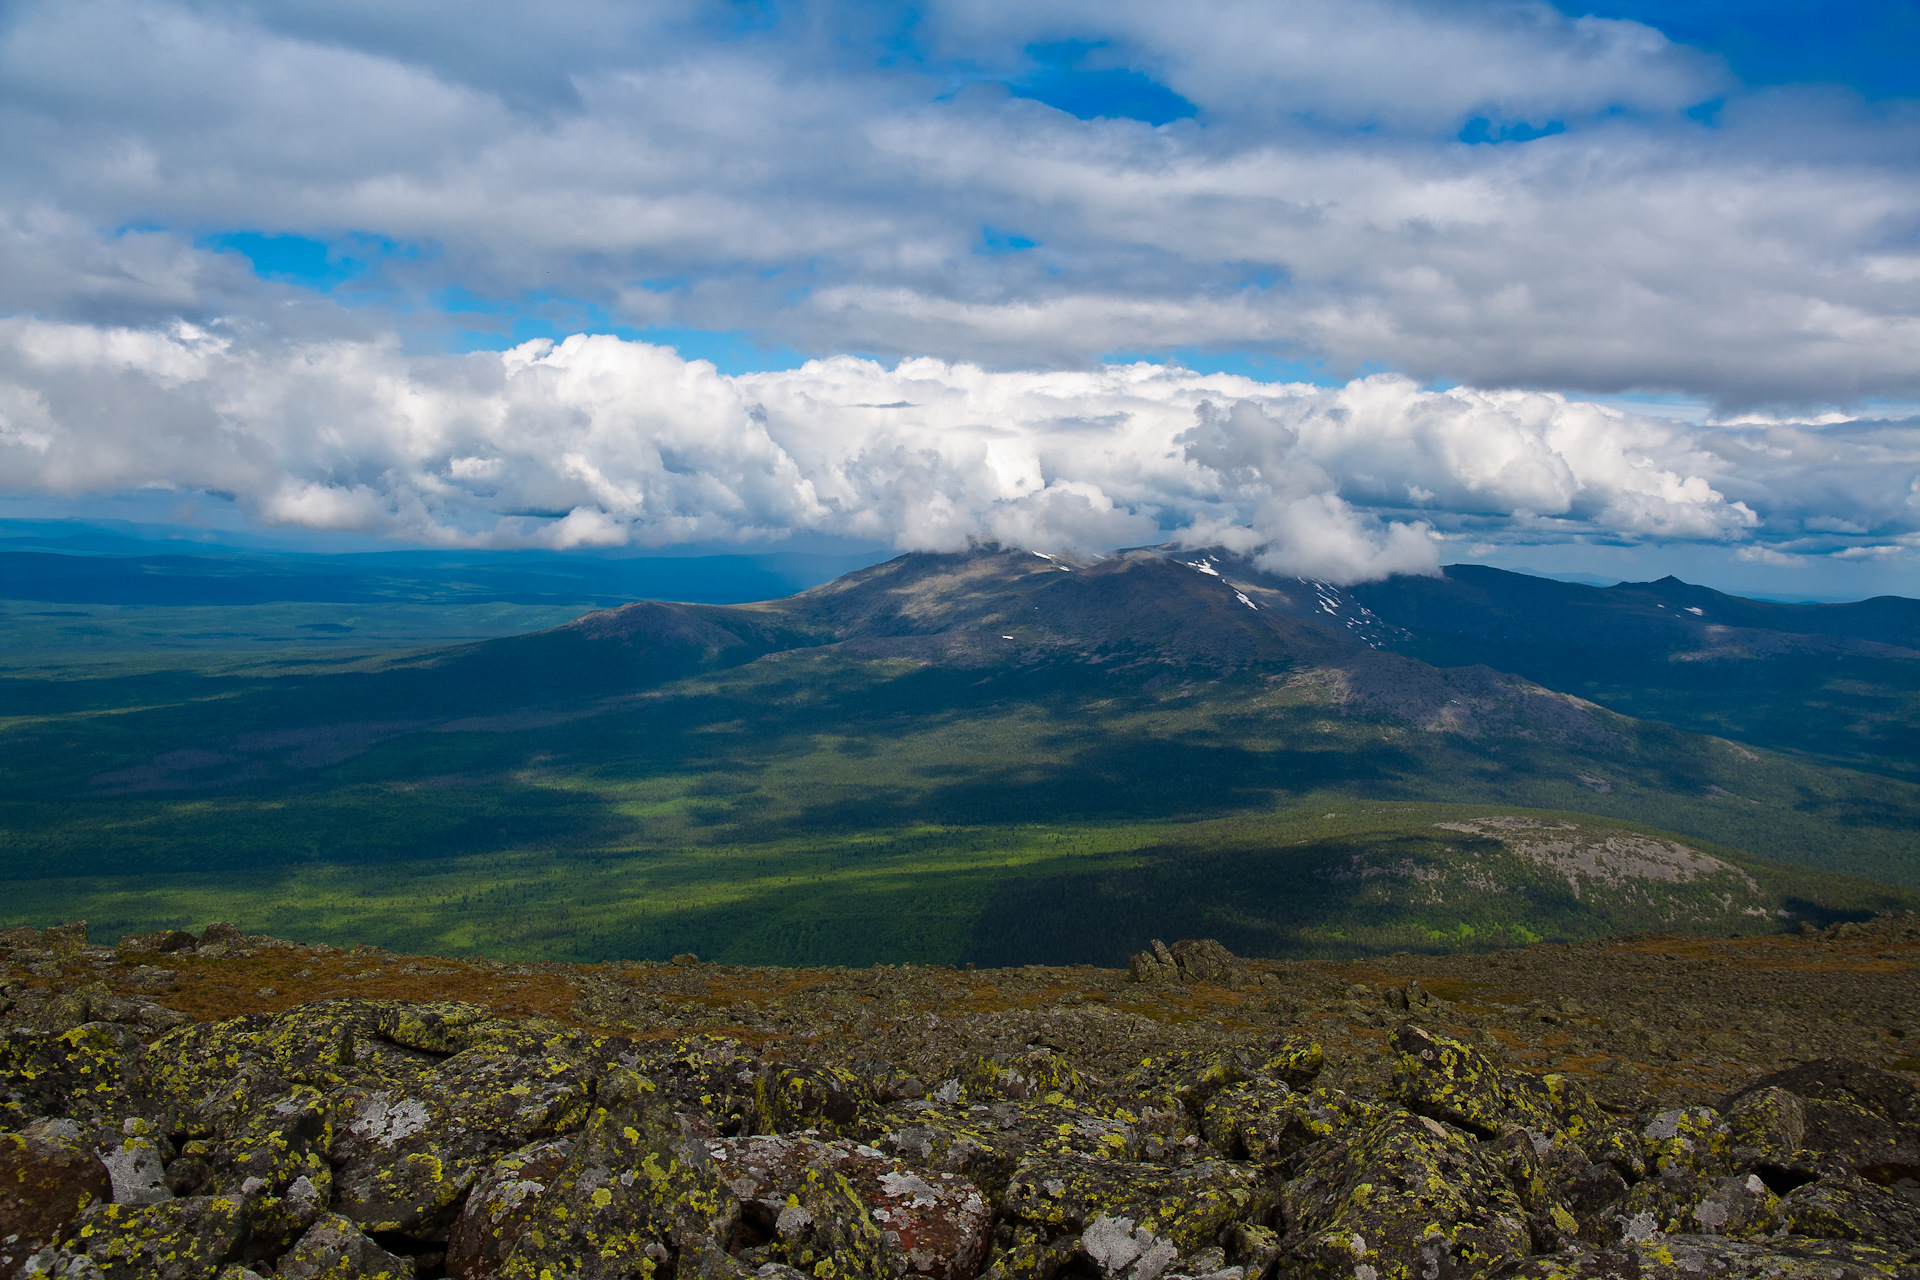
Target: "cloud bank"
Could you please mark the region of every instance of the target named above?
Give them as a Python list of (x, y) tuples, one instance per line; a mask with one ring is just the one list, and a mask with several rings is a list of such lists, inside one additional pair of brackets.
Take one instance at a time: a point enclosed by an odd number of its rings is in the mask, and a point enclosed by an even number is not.
[[(1832, 86), (1744, 90), (1718, 61), (1634, 22), (1566, 17), (1542, 3), (1385, 0), (1202, 0), (1183, 6), (1104, 0), (939, 0), (912, 8), (826, 3), (763, 6), (561, 0), (536, 10), (491, 0), (394, 6), (202, 0), (21, 0), (0, 12), (0, 313), (135, 327), (250, 319), (293, 339), (507, 329), (504, 317), (559, 314), (558, 329), (669, 326), (744, 332), (813, 356), (850, 351), (1029, 367), (1091, 367), (1114, 352), (1259, 351), (1316, 363), (1335, 376), (1388, 367), (1420, 380), (1580, 391), (1667, 390), (1738, 406), (1920, 396), (1920, 113), (1908, 102), (1870, 104)], [(1046, 50), (1088, 75), (1124, 69), (1191, 103), (1193, 115), (1163, 125), (1056, 110), (1028, 87)], [(370, 261), (326, 296), (260, 275), (223, 237), (240, 230), (361, 244)]]
[(934, 550), (994, 538), (1044, 549), (1101, 550), (1128, 543), (1225, 541), (1279, 570), (1343, 582), (1435, 568), (1446, 545), (1487, 539), (1691, 541), (1741, 547), (1756, 555), (1887, 555), (1920, 541), (1920, 424), (1688, 426), (1548, 393), (1424, 390), (1402, 376), (1376, 375), (1330, 389), (1140, 363), (1083, 370), (1008, 372), (921, 357), (896, 365), (840, 356), (787, 371), (730, 376), (661, 346), (587, 334), (464, 356), (406, 355), (394, 341), (247, 344), (183, 324), (169, 332), (18, 320), (0, 322), (0, 489), (69, 494), (148, 487), (228, 493), (266, 524), (359, 531), (441, 545), (570, 547), (724, 541), (763, 546), (806, 531)]

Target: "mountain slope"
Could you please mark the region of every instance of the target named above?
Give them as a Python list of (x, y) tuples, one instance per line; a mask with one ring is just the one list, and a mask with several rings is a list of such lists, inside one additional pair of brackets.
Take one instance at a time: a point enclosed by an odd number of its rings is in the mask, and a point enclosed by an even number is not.
[[(0, 864), (24, 913), (107, 915), (53, 908), (61, 893), (121, 904), (245, 899), (339, 916), (346, 901), (371, 901), (359, 928), (420, 898), (456, 937), (569, 936), (590, 918), (597, 938), (666, 938), (697, 904), (708, 929), (790, 928), (789, 957), (836, 933), (806, 923), (851, 893), (868, 940), (921, 919), (957, 929), (943, 901), (999, 902), (978, 920), (1042, 920), (1061, 901), (1088, 915), (1133, 883), (1194, 902), (1230, 899), (1245, 873), (1271, 906), (1313, 870), (1262, 840), (1218, 857), (1165, 836), (1173, 827), (1242, 815), (1430, 802), (1582, 812), (1768, 858), (1920, 884), (1920, 788), (1893, 779), (1822, 767), (1629, 717), (1487, 665), (1440, 668), (1391, 650), (1407, 637), (1347, 591), (1253, 574), (1222, 559), (1149, 550), (1084, 561), (993, 547), (964, 555), (907, 555), (787, 599), (733, 607), (642, 603), (586, 615), (564, 628), (335, 670), (142, 686), (117, 706), (79, 691), (0, 724)], [(1515, 919), (1600, 920), (1598, 898), (1554, 906), (1513, 890)], [(655, 922), (638, 931), (607, 917), (606, 901)], [(1470, 924), (1462, 887), (1447, 897), (1447, 920)], [(1046, 882), (1038, 896), (996, 897), (1014, 880)], [(1412, 921), (1418, 903), (1391, 899), (1379, 910)]]

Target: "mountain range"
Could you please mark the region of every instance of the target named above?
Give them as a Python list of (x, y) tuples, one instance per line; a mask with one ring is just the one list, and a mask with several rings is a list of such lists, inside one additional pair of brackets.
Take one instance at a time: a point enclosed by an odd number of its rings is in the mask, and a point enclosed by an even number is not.
[[(96, 927), (150, 928), (220, 911), (272, 932), (587, 958), (697, 947), (704, 954), (827, 962), (915, 947), (916, 958), (1082, 959), (1139, 946), (1154, 910), (1186, 912), (1198, 931), (1266, 949), (1470, 945), (1493, 936), (1565, 936), (1686, 918), (1712, 932), (1905, 905), (1920, 882), (1920, 790), (1909, 776), (1920, 648), (1920, 601), (1798, 606), (1741, 600), (1673, 581), (1592, 588), (1469, 567), (1348, 588), (1271, 574), (1221, 548), (1152, 547), (1088, 558), (999, 546), (896, 557), (780, 600), (722, 606), (640, 600), (544, 631), (397, 655), (7, 682), (0, 863), (25, 917), (90, 911)], [(1682, 848), (1750, 885), (1702, 916), (1700, 875), (1667, 869), (1597, 880), (1491, 872), (1495, 846), (1445, 833), (1503, 823), (1570, 824), (1576, 846)], [(1352, 931), (1359, 894), (1396, 885)], [(1498, 883), (1500, 901), (1476, 901), (1470, 885)]]

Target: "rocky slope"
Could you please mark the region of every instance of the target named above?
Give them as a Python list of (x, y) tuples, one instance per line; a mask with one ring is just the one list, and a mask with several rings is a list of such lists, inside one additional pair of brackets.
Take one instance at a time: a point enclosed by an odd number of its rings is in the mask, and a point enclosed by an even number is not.
[(1334, 965), (1240, 960), (1210, 941), (1155, 945), (1124, 972), (1089, 968), (770, 970), (699, 963), (530, 966), (299, 946), (219, 926), (88, 947), (83, 925), (5, 933), (0, 1140), (0, 1274), (82, 1278), (625, 1277), (995, 1280), (1705, 1276), (1920, 1277), (1920, 1067), (1908, 1040), (1920, 1011), (1920, 920), (1903, 915), (1788, 936), (1710, 941), (1640, 936), (1574, 946)]

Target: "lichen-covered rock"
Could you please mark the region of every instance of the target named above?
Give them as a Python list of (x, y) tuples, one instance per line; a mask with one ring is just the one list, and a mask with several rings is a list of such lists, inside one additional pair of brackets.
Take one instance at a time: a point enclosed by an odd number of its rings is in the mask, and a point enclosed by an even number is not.
[(1799, 1097), (1786, 1089), (1772, 1086), (1746, 1092), (1731, 1102), (1721, 1117), (1722, 1139), (1730, 1160), (1738, 1168), (1749, 1169), (1759, 1164), (1784, 1165), (1802, 1148), (1806, 1124), (1805, 1105)]
[(1513, 1125), (1498, 1063), (1479, 1049), (1424, 1027), (1411, 1024), (1401, 1027), (1393, 1039), (1398, 1055), (1391, 1084), (1391, 1095), (1410, 1111), (1486, 1137), (1496, 1136)]
[(1842, 1161), (1871, 1178), (1881, 1169), (1920, 1168), (1920, 1088), (1899, 1074), (1832, 1057), (1807, 1063), (1761, 1077), (1734, 1096), (1737, 1103), (1767, 1088), (1781, 1088), (1803, 1099), (1804, 1117), (1801, 1145), (1804, 1149)]
[(1325, 1067), (1325, 1054), (1323, 1046), (1310, 1036), (1296, 1034), (1282, 1037), (1268, 1047), (1259, 1070), (1261, 1076), (1276, 1079), (1297, 1090), (1309, 1087)]
[(449, 1235), (446, 1252), (446, 1269), (450, 1280), (483, 1280), (498, 1273), (527, 1227), (538, 1202), (566, 1166), (574, 1146), (572, 1138), (560, 1137), (535, 1142), (498, 1160), (473, 1186)]
[(12, 1276), (31, 1254), (57, 1242), (84, 1210), (111, 1197), (109, 1172), (93, 1153), (78, 1144), (78, 1127), (68, 1120), (43, 1120), (18, 1133), (0, 1133), (0, 1278)]
[(809, 1170), (827, 1170), (844, 1176), (880, 1231), (890, 1273), (928, 1276), (938, 1280), (967, 1280), (977, 1272), (987, 1247), (991, 1213), (985, 1197), (971, 1182), (950, 1172), (921, 1171), (845, 1139), (831, 1142), (802, 1138), (757, 1136), (709, 1141), (708, 1146), (742, 1204), (742, 1220), (771, 1235), (789, 1199), (799, 1194)]
[(1747, 1241), (1685, 1234), (1626, 1244), (1616, 1249), (1534, 1257), (1494, 1273), (1501, 1280), (1697, 1280), (1911, 1280), (1914, 1273), (1897, 1255), (1866, 1245), (1849, 1242), (1791, 1239)]
[(1329, 1142), (1305, 1158), (1298, 1177), (1286, 1185), (1282, 1198), (1288, 1230), (1284, 1252), (1296, 1276), (1346, 1280), (1365, 1275), (1378, 1280), (1420, 1280), (1477, 1274), (1530, 1253), (1527, 1214), (1499, 1166), (1469, 1134), (1428, 1117), (1397, 1110), (1347, 1142)]
[(1659, 1234), (1716, 1235), (1739, 1239), (1754, 1239), (1771, 1231), (1780, 1200), (1757, 1175), (1709, 1176), (1679, 1168), (1635, 1185), (1626, 1196), (1617, 1215), (1620, 1239), (1645, 1240)]
[(497, 1274), (505, 1280), (541, 1280), (544, 1273), (593, 1278), (651, 1277), (677, 1254), (724, 1246), (739, 1221), (739, 1203), (702, 1139), (689, 1139), (650, 1081), (629, 1071), (615, 1070), (598, 1081), (594, 1107), (565, 1164), (531, 1203), (529, 1212), (506, 1223), (519, 1233), (510, 1240), (504, 1227), (498, 1234), (503, 1261)]
[(885, 1118), (879, 1111), (869, 1084), (855, 1073), (838, 1067), (767, 1063), (754, 1081), (754, 1132), (780, 1134), (819, 1128), (841, 1136), (865, 1140), (876, 1137), (887, 1128)]
[(1909, 1261), (1920, 1263), (1920, 1202), (1895, 1190), (1872, 1183), (1852, 1174), (1829, 1177), (1792, 1189), (1779, 1203), (1773, 1218), (1781, 1230), (1791, 1234), (1815, 1238), (1859, 1241), (1904, 1254)]
[(768, 1246), (771, 1260), (822, 1280), (884, 1280), (893, 1273), (881, 1228), (868, 1216), (870, 1211), (844, 1175), (829, 1168), (809, 1167), (774, 1219), (772, 1239)]
[(360, 1231), (352, 1221), (336, 1213), (318, 1218), (282, 1258), (275, 1271), (280, 1280), (413, 1280), (415, 1273), (414, 1260), (390, 1254)]
[(73, 1119), (84, 1129), (118, 1129), (128, 1117), (149, 1115), (155, 1112), (147, 1071), (150, 1056), (135, 1030), (112, 1023), (91, 1022), (52, 1036), (13, 1032), (0, 1039), (0, 1120), (13, 1129), (43, 1117)]
[(1224, 1088), (1207, 1103), (1201, 1125), (1207, 1140), (1229, 1157), (1279, 1167), (1308, 1146), (1356, 1126), (1367, 1126), (1377, 1121), (1383, 1112), (1378, 1105), (1359, 1101), (1333, 1089), (1296, 1090), (1277, 1080), (1256, 1080)]
[(1650, 1173), (1661, 1175), (1693, 1174), (1703, 1176), (1723, 1175), (1732, 1172), (1733, 1163), (1727, 1133), (1720, 1125), (1720, 1115), (1710, 1108), (1696, 1106), (1662, 1111), (1649, 1120), (1642, 1131), (1645, 1160)]
[(1037, 1102), (1006, 1102), (968, 1107), (912, 1103), (875, 1145), (882, 1151), (924, 1169), (957, 1174), (980, 1187), (990, 1200), (998, 1200), (1019, 1164), (1032, 1154), (1076, 1154), (1104, 1160), (1132, 1161), (1168, 1158), (1187, 1149), (1179, 1143), (1185, 1113), (1103, 1106), (1051, 1095)]
[(1261, 1058), (1250, 1047), (1211, 1051), (1197, 1051), (1144, 1059), (1115, 1084), (1113, 1092), (1134, 1107), (1170, 1113), (1183, 1113), (1197, 1122), (1209, 1100), (1224, 1087), (1262, 1077)]
[(1130, 976), (1132, 981), (1144, 983), (1195, 983), (1199, 982), (1230, 983), (1234, 978), (1233, 956), (1223, 945), (1213, 939), (1183, 940), (1170, 947), (1158, 939), (1153, 939), (1147, 950), (1135, 954), (1130, 961)]
[(1039, 1049), (1020, 1054), (1001, 1054), (977, 1057), (959, 1077), (967, 1097), (976, 1103), (1008, 1098), (1019, 1101), (1047, 1098), (1049, 1094), (1061, 1097), (1080, 1097), (1086, 1090), (1085, 1084), (1070, 1062), (1051, 1050)]
[(171, 1200), (145, 1206), (97, 1205), (82, 1213), (68, 1250), (94, 1264), (103, 1280), (205, 1280), (214, 1276), (248, 1231), (248, 1205), (233, 1197), (197, 1197)]
[(444, 1238), (462, 1197), (484, 1169), (503, 1153), (581, 1125), (586, 1119), (592, 1080), (579, 1065), (564, 1058), (499, 1054), (480, 1046), (446, 1059), (412, 1089), (348, 1090), (333, 1095), (335, 1139), (332, 1150), (335, 1208), (371, 1231), (403, 1231), (426, 1239)]
[(1223, 1230), (1235, 1222), (1259, 1219), (1274, 1204), (1275, 1188), (1258, 1168), (1244, 1163), (1213, 1159), (1182, 1167), (1097, 1160), (1068, 1155), (1036, 1157), (1023, 1162), (1010, 1182), (999, 1206), (1008, 1222), (1042, 1229), (1049, 1238), (1080, 1233), (1098, 1217), (1126, 1218), (1135, 1230), (1169, 1242), (1182, 1252), (1213, 1244)]

